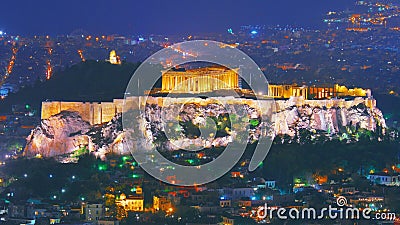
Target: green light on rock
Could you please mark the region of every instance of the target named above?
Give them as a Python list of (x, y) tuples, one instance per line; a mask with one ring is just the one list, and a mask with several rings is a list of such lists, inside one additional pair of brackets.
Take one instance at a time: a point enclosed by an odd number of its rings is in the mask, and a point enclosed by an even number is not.
[(254, 126), (258, 126), (259, 125), (259, 121), (256, 119), (251, 119), (250, 122), (251, 125)]
[(103, 171), (107, 170), (107, 165), (99, 165), (98, 168), (99, 171)]

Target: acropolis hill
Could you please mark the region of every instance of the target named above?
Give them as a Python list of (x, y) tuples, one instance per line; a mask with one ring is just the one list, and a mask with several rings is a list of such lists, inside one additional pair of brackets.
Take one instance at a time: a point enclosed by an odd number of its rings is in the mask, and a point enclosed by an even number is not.
[[(273, 133), (269, 134), (273, 136), (280, 135), (287, 135), (293, 138), (305, 129), (311, 133), (322, 132), (328, 137), (340, 139), (344, 138), (349, 141), (357, 141), (357, 132), (372, 131), (378, 134), (385, 132), (386, 125), (381, 111), (376, 107), (375, 100), (371, 98), (356, 97), (352, 100), (338, 99), (305, 100), (301, 97), (294, 97), (284, 100), (276, 100), (271, 108), (270, 100), (257, 100), (228, 97), (206, 98), (184, 98), (150, 97), (144, 103), (145, 97), (130, 97), (126, 101), (131, 101), (132, 109), (136, 106), (146, 104), (145, 118), (152, 133), (160, 134), (163, 130), (161, 118), (161, 108), (166, 108), (166, 112), (172, 112), (166, 117), (167, 121), (171, 121), (179, 117), (182, 103), (188, 104), (184, 113), (188, 117), (182, 117), (184, 123), (202, 120), (208, 116), (205, 109), (212, 109), (211, 113), (218, 116), (226, 111), (217, 105), (221, 102), (228, 104), (246, 104), (248, 110), (242, 120), (256, 119), (266, 115), (272, 115), (271, 121), (266, 125), (272, 128)], [(24, 155), (31, 156), (40, 155), (44, 157), (51, 157), (68, 153), (73, 153), (84, 146), (99, 157), (103, 157), (110, 152), (121, 154), (130, 154), (124, 151), (123, 144), (124, 135), (121, 126), (122, 99), (116, 99), (112, 102), (91, 103), (77, 102), (43, 102), (42, 123), (29, 135)], [(175, 150), (172, 146), (180, 146), (175, 144), (167, 144), (176, 142), (204, 146), (204, 141), (198, 139), (183, 138), (174, 140), (170, 140), (165, 143), (166, 149)], [(212, 146), (225, 146), (229, 141), (225, 138), (218, 138), (208, 141), (208, 148)], [(240, 127), (234, 128), (240, 132)], [(93, 129), (98, 131), (93, 133)], [(100, 140), (98, 137), (105, 138)]]
[[(58, 114), (63, 111), (71, 111), (78, 112), (82, 119), (88, 122), (92, 125), (106, 123), (110, 121), (116, 115), (123, 112), (124, 99), (114, 99), (113, 102), (76, 102), (56, 101), (42, 102), (41, 119), (47, 119), (54, 115)], [(199, 104), (200, 105), (205, 105), (213, 103), (224, 102), (228, 104), (246, 104), (254, 108), (261, 108), (260, 111), (269, 110), (266, 108), (270, 107), (268, 100), (258, 100), (227, 97), (217, 97), (204, 99), (200, 98), (181, 98), (159, 97), (151, 97), (140, 96), (136, 97), (129, 97), (124, 101), (128, 102), (125, 104), (132, 107), (127, 109), (138, 109), (138, 105), (153, 104), (163, 107), (164, 102), (168, 102), (168, 104), (182, 104), (190, 102)], [(282, 100), (275, 100), (275, 110), (278, 112), (283, 110), (290, 106), (302, 106), (307, 105), (311, 107), (323, 107), (330, 108), (334, 107), (343, 108), (349, 108), (357, 105), (361, 103), (366, 105), (369, 108), (376, 108), (376, 100), (372, 98), (368, 98), (358, 97), (351, 100), (339, 99), (329, 99), (307, 100), (302, 97), (291, 97), (290, 99)]]
[[(237, 70), (230, 70), (224, 67), (208, 67), (204, 68), (187, 70), (182, 69), (176, 70), (163, 71), (162, 78), (162, 88), (148, 91), (149, 97), (140, 96), (134, 97), (128, 97), (126, 100), (126, 109), (134, 108), (140, 105), (149, 104), (154, 104), (162, 106), (164, 101), (172, 102), (178, 104), (187, 102), (189, 98), (181, 97), (155, 97), (157, 94), (170, 92), (182, 94), (188, 93), (195, 94), (210, 93), (225, 90), (231, 90), (241, 93), (251, 93), (251, 91), (240, 87), (240, 81)], [(307, 105), (314, 107), (324, 107), (328, 108), (335, 107), (348, 108), (363, 102), (367, 107), (372, 108), (376, 107), (376, 102), (371, 96), (371, 92), (369, 89), (355, 88), (351, 89), (337, 84), (328, 86), (310, 86), (286, 85), (269, 84), (267, 88), (268, 92), (267, 95), (259, 96), (260, 99), (271, 98), (275, 99), (276, 104), (275, 108), (277, 112), (284, 109), (290, 104), (295, 104), (296, 106)], [(82, 119), (93, 125), (109, 122), (115, 115), (123, 111), (124, 99), (114, 99), (113, 102), (86, 102), (50, 101), (42, 102), (41, 118), (46, 119), (63, 111), (73, 111), (78, 112)], [(190, 98), (190, 100), (202, 105), (209, 104), (221, 100), (226, 101), (230, 104), (246, 104), (252, 107), (264, 109), (270, 104), (267, 101), (242, 98), (235, 98), (229, 97), (217, 97), (205, 99), (201, 98), (196, 99)], [(349, 97), (355, 100), (344, 100)], [(289, 98), (291, 103), (288, 103)]]
[[(376, 106), (376, 100), (372, 98), (370, 90), (358, 88), (349, 89), (344, 86), (336, 85), (318, 87), (314, 86), (282, 85), (273, 84), (266, 87), (268, 91), (266, 95), (254, 95), (257, 99), (247, 97), (252, 91), (241, 89), (237, 73), (220, 69), (208, 69), (204, 70), (193, 70), (187, 73), (183, 70), (168, 72), (164, 72), (162, 82), (162, 88), (148, 91), (149, 96), (131, 96), (124, 99), (115, 99), (111, 102), (88, 102), (48, 101), (42, 102), (41, 125), (32, 131), (31, 135), (27, 138), (28, 142), (24, 154), (31, 156), (39, 155), (49, 157), (72, 153), (83, 147), (103, 158), (109, 152), (125, 154), (122, 144), (124, 139), (124, 134), (122, 130), (121, 113), (137, 109), (145, 109), (140, 119), (145, 119), (147, 126), (141, 123), (139, 130), (145, 130), (150, 134), (162, 135), (166, 127), (162, 124), (170, 124), (179, 117), (180, 122), (196, 124), (204, 122), (204, 118), (211, 116), (217, 117), (226, 113), (230, 114), (232, 106), (243, 106), (244, 113), (235, 116), (244, 123), (262, 118), (271, 118), (265, 123), (259, 123), (253, 130), (253, 140), (257, 141), (258, 135), (287, 135), (292, 138), (298, 136), (301, 132), (306, 131), (313, 135), (321, 133), (332, 138), (351, 141), (357, 141), (357, 132), (362, 132), (366, 130), (381, 134), (385, 132), (386, 124), (381, 111)], [(168, 150), (179, 150), (174, 148), (179, 143), (206, 147), (219, 146), (225, 146), (232, 140), (228, 136), (206, 139), (178, 136), (161, 144)], [(222, 90), (232, 90), (239, 94), (246, 93), (246, 97), (211, 95), (216, 97), (205, 97), (209, 93), (217, 93)], [(271, 128), (269, 134), (260, 133), (262, 126)], [(179, 94), (172, 97), (158, 95), (176, 91)], [(161, 121), (161, 110), (167, 111), (165, 121)], [(190, 97), (185, 93), (198, 94), (204, 97)], [(246, 126), (233, 128), (240, 133)], [(213, 79), (209, 79), (203, 74), (212, 74)], [(228, 78), (228, 82), (223, 81)], [(150, 135), (150, 139), (155, 137)]]

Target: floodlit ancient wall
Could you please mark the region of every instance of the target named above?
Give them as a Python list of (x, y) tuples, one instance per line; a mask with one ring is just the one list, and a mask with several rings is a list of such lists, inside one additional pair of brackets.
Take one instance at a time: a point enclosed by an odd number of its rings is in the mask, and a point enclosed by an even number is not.
[(55, 115), (61, 112), (61, 102), (57, 101), (53, 101), (49, 102), (42, 102), (41, 117), (43, 119), (47, 119), (53, 115)]
[[(344, 99), (308, 100), (306, 100), (302, 97), (293, 97), (287, 100), (278, 100), (272, 101), (271, 99), (257, 100), (229, 97), (220, 97), (203, 99), (201, 98), (182, 98), (160, 97), (150, 97), (140, 96), (138, 97), (128, 97), (126, 100), (122, 99), (115, 99), (111, 102), (64, 102), (58, 101), (42, 102), (41, 119), (46, 119), (63, 111), (75, 111), (79, 113), (83, 120), (87, 121), (91, 124), (99, 124), (108, 122), (118, 113), (124, 112), (122, 110), (138, 109), (140, 104), (142, 107), (146, 102), (149, 104), (155, 104), (161, 106), (174, 104), (195, 103), (201, 105), (205, 105), (214, 103), (221, 104), (245, 104), (258, 109), (266, 115), (269, 115), (273, 112), (278, 112), (292, 106), (299, 106), (308, 105), (312, 107), (321, 107), (331, 108), (333, 107), (348, 108), (362, 103), (371, 108), (376, 108), (376, 100), (371, 98), (366, 98), (358, 97), (352, 100), (348, 101)], [(125, 108), (123, 108), (125, 100), (126, 104)]]

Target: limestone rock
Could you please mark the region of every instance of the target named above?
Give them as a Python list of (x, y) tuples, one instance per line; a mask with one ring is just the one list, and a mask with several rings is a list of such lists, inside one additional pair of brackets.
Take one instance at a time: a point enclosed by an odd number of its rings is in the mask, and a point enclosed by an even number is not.
[(50, 157), (70, 153), (75, 150), (88, 145), (89, 141), (89, 137), (85, 134), (90, 130), (90, 124), (82, 119), (77, 112), (64, 111), (47, 119), (42, 120), (40, 125), (35, 128), (27, 138), (27, 144), (25, 148), (24, 154), (29, 157), (40, 155), (44, 157)]

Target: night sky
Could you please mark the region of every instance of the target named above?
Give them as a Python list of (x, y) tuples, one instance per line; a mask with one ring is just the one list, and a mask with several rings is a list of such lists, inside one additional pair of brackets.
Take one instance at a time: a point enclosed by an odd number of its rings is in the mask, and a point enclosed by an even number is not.
[(320, 19), (328, 10), (346, 9), (353, 4), (354, 0), (214, 0), (200, 0), (196, 1), (184, 0), (84, 0), (9, 0), (1, 2), (0, 27), (10, 34), (30, 35), (37, 34), (68, 34), (75, 30), (79, 29), (98, 34), (106, 33), (131, 34), (182, 34), (208, 32), (218, 32), (225, 31), (228, 27), (236, 28), (242, 25), (252, 24), (281, 25), (289, 24), (310, 27), (314, 27), (321, 23)]

